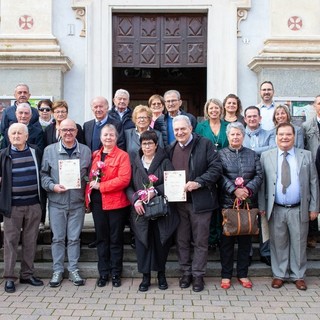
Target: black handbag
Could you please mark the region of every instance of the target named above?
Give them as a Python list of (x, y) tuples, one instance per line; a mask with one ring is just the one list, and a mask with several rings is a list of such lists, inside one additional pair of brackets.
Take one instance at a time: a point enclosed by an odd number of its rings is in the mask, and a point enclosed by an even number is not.
[(145, 209), (144, 218), (149, 219), (153, 220), (167, 215), (169, 211), (169, 207), (168, 200), (166, 196), (158, 195), (149, 200), (147, 203), (144, 203), (144, 211)]

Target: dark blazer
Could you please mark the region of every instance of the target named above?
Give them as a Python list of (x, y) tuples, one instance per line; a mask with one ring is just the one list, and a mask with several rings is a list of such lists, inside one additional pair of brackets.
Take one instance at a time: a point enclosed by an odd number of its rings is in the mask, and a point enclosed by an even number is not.
[[(56, 138), (56, 124), (54, 121), (53, 123), (46, 127), (44, 133), (44, 143), (45, 147), (51, 144), (58, 142), (58, 141)], [(78, 131), (76, 138), (77, 139), (79, 143), (84, 143), (83, 131), (81, 126), (78, 124), (76, 124)]]
[[(96, 150), (92, 150), (92, 141), (93, 132), (95, 124), (95, 119), (92, 119), (92, 120), (85, 122), (83, 126), (84, 144), (86, 144), (91, 150), (91, 151), (95, 151)], [(121, 122), (116, 119), (113, 118), (108, 116), (107, 120), (105, 124), (111, 124), (115, 126), (118, 132), (119, 136), (117, 141), (117, 145), (120, 149), (125, 150), (125, 144), (122, 126)], [(99, 149), (102, 147), (101, 141), (100, 144)]]

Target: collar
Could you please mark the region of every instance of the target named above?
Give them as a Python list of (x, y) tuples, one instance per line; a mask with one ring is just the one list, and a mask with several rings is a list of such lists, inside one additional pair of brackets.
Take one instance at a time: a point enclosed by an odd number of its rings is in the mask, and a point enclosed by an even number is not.
[(100, 120), (95, 119), (95, 120), (96, 125), (99, 121), (100, 122), (100, 126), (105, 124), (106, 123), (108, 118), (108, 113), (105, 118), (100, 121)]
[(29, 147), (27, 143), (26, 142), (24, 149), (22, 150), (18, 150), (15, 146), (11, 145), (9, 146), (11, 146), (11, 150), (19, 152), (27, 150)]
[(178, 142), (181, 148), (182, 147), (186, 147), (190, 144), (193, 139), (193, 135), (191, 134), (188, 140), (185, 144), (179, 143), (181, 142)]
[(60, 139), (58, 143), (59, 143), (59, 147), (58, 149), (60, 153), (65, 152), (67, 152), (63, 149), (70, 149), (74, 148), (78, 150), (76, 151), (80, 153), (80, 151), (79, 144), (76, 138), (75, 141), (74, 145), (70, 148), (66, 147), (63, 143), (61, 139)]
[(245, 129), (246, 134), (250, 137), (253, 136), (258, 135), (261, 130), (261, 127), (260, 124), (258, 128), (254, 130), (250, 130), (248, 127), (248, 125)]
[[(295, 155), (295, 148), (293, 147), (287, 151), (287, 153), (293, 156)], [(281, 157), (283, 155), (284, 151), (279, 148), (278, 149), (278, 153)]]
[(262, 101), (261, 103), (261, 107), (259, 108), (267, 108), (268, 109), (276, 107), (275, 106), (275, 104), (273, 100), (271, 104), (272, 105), (266, 106)]

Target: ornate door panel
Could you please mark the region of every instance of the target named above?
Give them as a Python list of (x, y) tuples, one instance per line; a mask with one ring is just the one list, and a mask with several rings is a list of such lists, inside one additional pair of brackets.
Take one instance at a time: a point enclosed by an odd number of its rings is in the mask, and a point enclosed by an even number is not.
[(118, 14), (113, 16), (113, 67), (120, 67), (154, 68), (183, 67), (206, 67), (206, 61), (207, 19), (205, 15), (197, 14), (187, 15), (165, 14), (166, 15), (146, 14), (139, 16), (130, 14)]

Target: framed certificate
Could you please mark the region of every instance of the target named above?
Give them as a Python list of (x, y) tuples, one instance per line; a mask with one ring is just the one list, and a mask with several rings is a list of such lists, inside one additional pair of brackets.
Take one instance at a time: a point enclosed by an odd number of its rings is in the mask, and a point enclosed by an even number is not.
[(185, 202), (187, 199), (186, 193), (184, 189), (186, 184), (186, 174), (185, 170), (179, 170), (175, 171), (164, 171), (164, 192), (167, 197), (169, 202)]
[(80, 166), (80, 160), (78, 159), (72, 159), (68, 160), (59, 160), (59, 184), (63, 185), (66, 189), (80, 189), (81, 187)]

